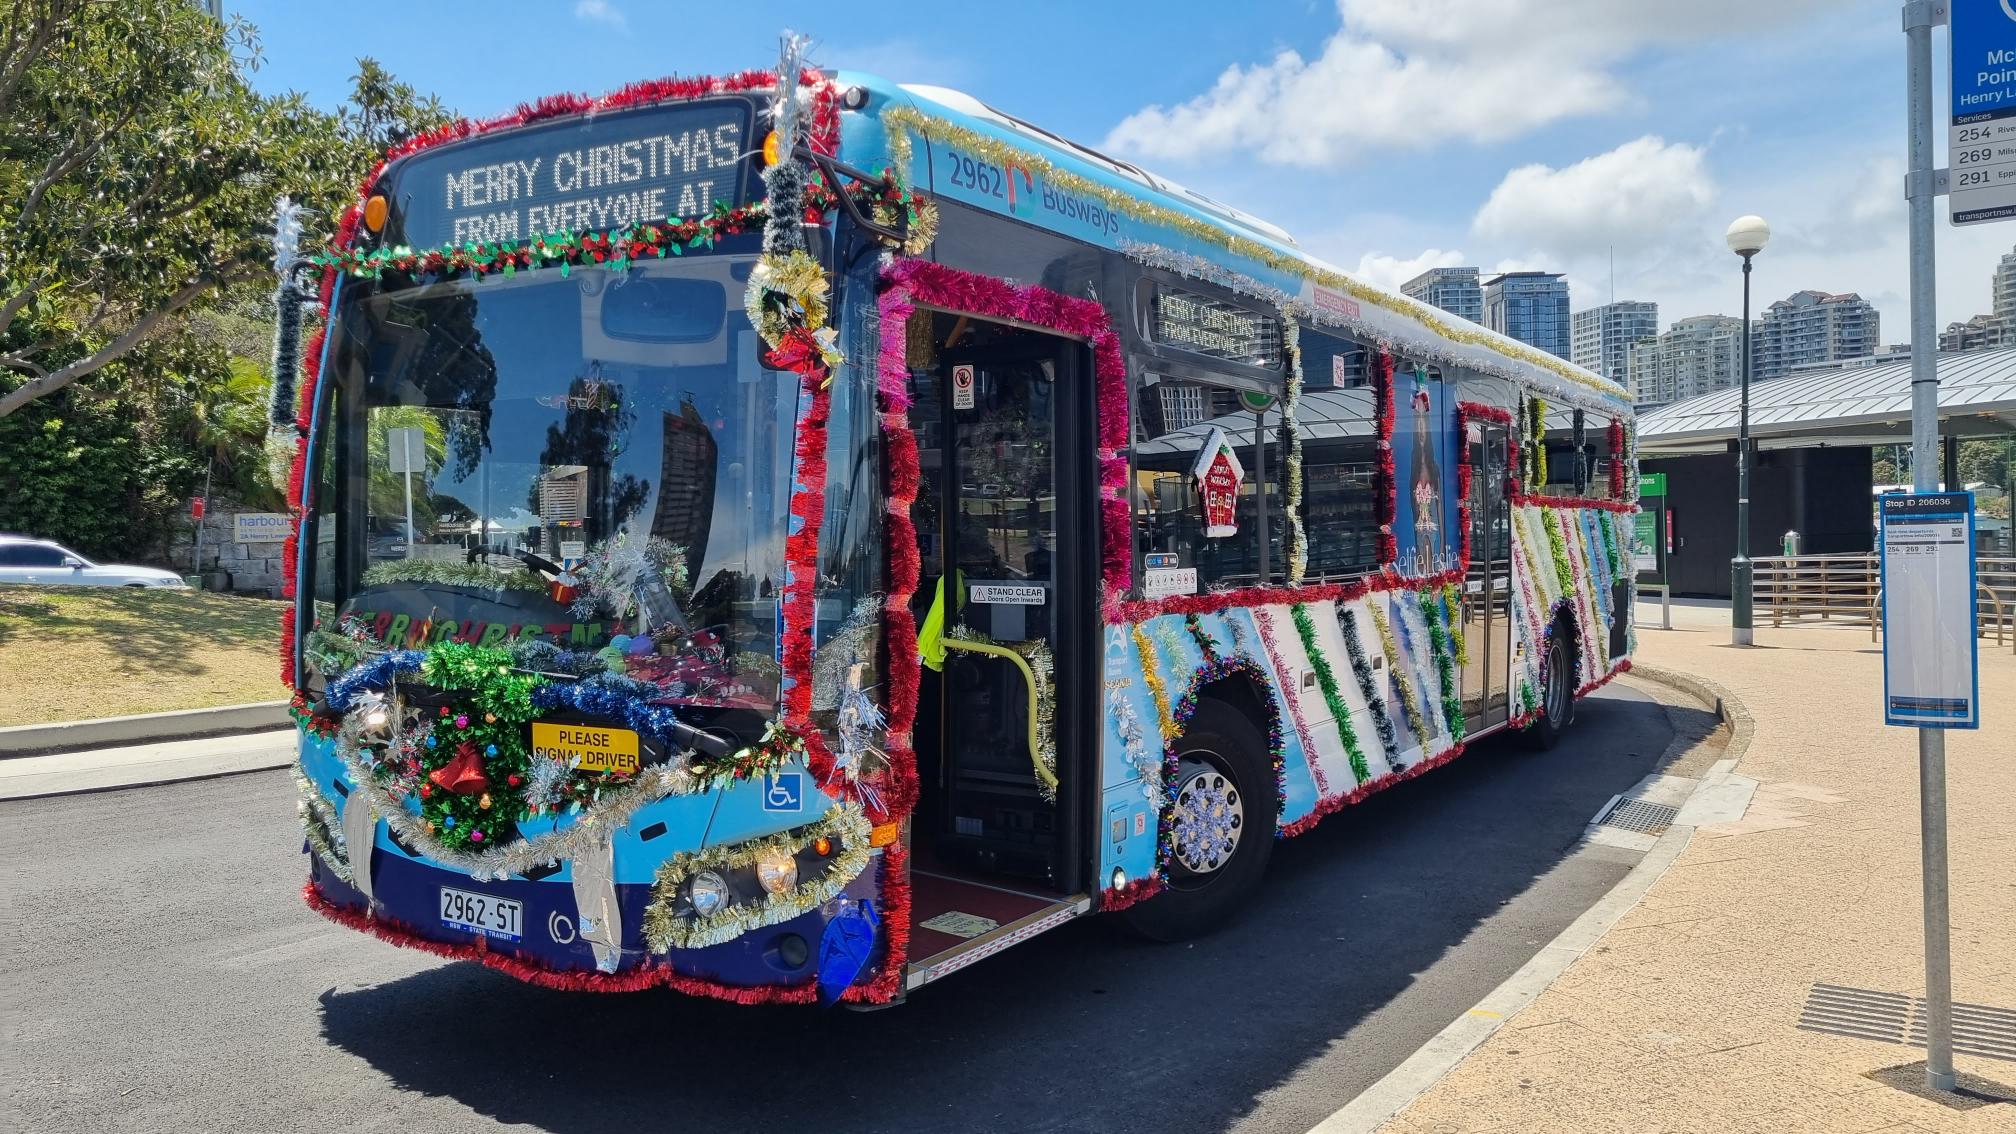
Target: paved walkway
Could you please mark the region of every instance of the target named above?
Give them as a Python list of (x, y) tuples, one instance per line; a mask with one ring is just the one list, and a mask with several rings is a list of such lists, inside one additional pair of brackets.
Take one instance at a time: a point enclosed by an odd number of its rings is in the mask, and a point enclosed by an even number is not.
[[(1742, 820), (1702, 828), (1644, 899), (1550, 988), (1384, 1129), (1392, 1134), (1470, 1134), (1487, 1131), (1774, 1132), (2016, 1131), (2016, 1104), (1954, 1110), (1878, 1083), (1866, 1073), (1922, 1059), (1921, 1049), (1794, 1030), (1808, 991), (1817, 982), (1917, 995), (1923, 994), (1916, 733), (1880, 723), (1881, 659), (1865, 628), (1758, 629), (1755, 650), (1728, 647), (1727, 609), (1674, 607), (1674, 630), (1640, 629), (1641, 661), (1703, 677), (1733, 691), (1755, 718), (1755, 737), (1736, 771), (1759, 782)], [(1981, 731), (1948, 733), (1954, 997), (1959, 1001), (2016, 1009), (2016, 677), (2016, 655), (1984, 642), (1980, 675), (1986, 720)], [(1958, 1070), (2016, 1085), (2016, 1064), (1960, 1055)], [(1658, 626), (1657, 605), (1640, 606), (1640, 625)]]

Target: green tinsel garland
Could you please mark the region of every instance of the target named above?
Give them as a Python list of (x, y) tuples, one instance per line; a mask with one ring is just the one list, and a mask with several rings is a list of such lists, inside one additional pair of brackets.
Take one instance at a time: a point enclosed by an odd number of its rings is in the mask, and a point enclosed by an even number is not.
[(1370, 777), (1367, 760), (1352, 724), (1350, 712), (1342, 697), (1334, 674), (1318, 642), (1316, 629), (1306, 604), (1295, 604), (1290, 611), (1306, 652), (1317, 677), (1320, 690), (1327, 706), (1332, 714), (1346, 749), (1352, 771), (1357, 782), (1362, 784)]
[(1465, 721), (1460, 690), (1457, 681), (1456, 663), (1442, 605), (1435, 594), (1428, 588), (1417, 592), (1418, 606), (1427, 624), (1431, 642), (1431, 650), (1440, 681), (1443, 714), (1453, 737), (1465, 736)]
[(1554, 572), (1562, 597), (1573, 597), (1576, 593), (1573, 572), (1567, 553), (1565, 532), (1557, 509), (1541, 508), (1541, 521), (1547, 537)]
[(1442, 589), (1443, 599), (1449, 612), (1448, 624), (1456, 660), (1459, 664), (1467, 666), (1471, 661), (1467, 651), (1467, 643), (1460, 616), (1461, 606), (1461, 593), (1458, 584), (1452, 582), (1444, 585)]
[(362, 584), (366, 586), (409, 583), (503, 590), (545, 591), (547, 584), (531, 572), (521, 567), (502, 569), (479, 563), (462, 563), (415, 559), (391, 559), (374, 564), (363, 573)]
[(1609, 517), (1613, 513), (1607, 513), (1597, 519), (1597, 524), (1603, 544), (1605, 562), (1609, 565), (1612, 577), (1620, 579), (1625, 577), (1624, 565), (1620, 557)]

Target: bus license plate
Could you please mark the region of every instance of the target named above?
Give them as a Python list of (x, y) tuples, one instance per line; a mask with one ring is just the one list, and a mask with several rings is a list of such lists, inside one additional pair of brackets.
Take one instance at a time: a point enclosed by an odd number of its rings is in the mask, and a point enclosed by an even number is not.
[(522, 904), (518, 901), (444, 887), (440, 891), (440, 919), (446, 925), (486, 935), (515, 941), (520, 938), (521, 928)]

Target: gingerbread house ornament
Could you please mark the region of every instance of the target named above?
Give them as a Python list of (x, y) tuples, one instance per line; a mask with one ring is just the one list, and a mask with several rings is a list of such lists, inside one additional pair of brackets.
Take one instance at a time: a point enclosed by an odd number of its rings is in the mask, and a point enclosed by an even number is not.
[(1246, 473), (1222, 428), (1213, 426), (1207, 436), (1191, 472), (1203, 513), (1204, 535), (1208, 538), (1226, 538), (1237, 534), (1236, 502)]

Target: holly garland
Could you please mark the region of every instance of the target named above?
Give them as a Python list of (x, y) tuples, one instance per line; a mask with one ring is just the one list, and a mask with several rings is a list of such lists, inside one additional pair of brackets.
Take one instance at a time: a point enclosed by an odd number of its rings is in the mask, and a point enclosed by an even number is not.
[(1334, 673), (1318, 641), (1316, 627), (1306, 604), (1297, 604), (1291, 607), (1291, 615), (1317, 678), (1319, 689), (1332, 715), (1345, 748), (1356, 783), (1364, 783), (1369, 777), (1369, 768), (1365, 754), (1353, 727), (1351, 712), (1342, 695)]
[(1449, 612), (1438, 594), (1431, 589), (1423, 588), (1416, 596), (1419, 608), (1429, 631), (1432, 654), (1440, 682), (1443, 714), (1452, 737), (1460, 738), (1467, 735), (1461, 693), (1457, 680), (1455, 653), (1447, 627), (1450, 620)]
[[(528, 242), (458, 242), (424, 250), (401, 245), (364, 250), (335, 244), (308, 258), (314, 269), (329, 276), (377, 279), (390, 272), (432, 277), (500, 275), (509, 278), (518, 272), (557, 266), (566, 277), (576, 265), (624, 271), (639, 261), (710, 250), (723, 238), (762, 230), (772, 215), (767, 201), (734, 206), (716, 200), (707, 214), (690, 220), (673, 217), (601, 233), (560, 231), (539, 236)], [(844, 191), (874, 217), (905, 220), (909, 235), (903, 247), (921, 250), (936, 236), (937, 211), (929, 201), (887, 181), (879, 187), (850, 182)], [(839, 194), (817, 182), (804, 189), (802, 219), (819, 220), (840, 202)]]
[(805, 737), (775, 720), (766, 723), (764, 735), (754, 744), (745, 746), (723, 757), (714, 757), (696, 752), (689, 761), (689, 770), (701, 783), (709, 785), (730, 781), (745, 782), (773, 773), (790, 763), (804, 761), (807, 753)]

